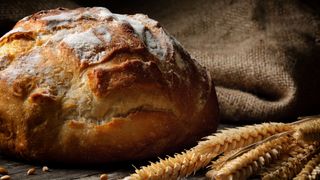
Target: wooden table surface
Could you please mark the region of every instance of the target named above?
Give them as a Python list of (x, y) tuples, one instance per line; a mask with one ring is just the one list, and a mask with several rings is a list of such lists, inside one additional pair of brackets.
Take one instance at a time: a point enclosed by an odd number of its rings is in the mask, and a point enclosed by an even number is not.
[[(120, 179), (130, 174), (134, 169), (131, 164), (118, 165), (120, 164), (114, 165), (108, 165), (104, 167), (94, 167), (96, 168), (88, 167), (81, 167), (83, 168), (75, 167), (76, 168), (68, 167), (63, 167), (51, 166), (53, 167), (48, 166), (50, 171), (48, 172), (42, 172), (42, 166), (38, 164), (27, 163), (16, 160), (8, 159), (0, 155), (0, 165), (6, 168), (9, 172), (9, 174), (12, 180), (19, 180), (23, 179), (34, 180), (44, 180), (48, 179), (63, 180), (70, 179), (74, 180), (78, 179), (89, 180), (99, 180), (99, 176), (103, 173), (105, 173), (108, 175), (108, 179), (113, 180)], [(192, 180), (205, 180), (205, 175), (204, 177), (205, 172), (200, 172), (193, 176), (186, 178)], [(35, 175), (27, 175), (27, 170), (34, 167), (36, 171)], [(145, 164), (149, 164), (146, 161)]]
[[(95, 180), (99, 180), (99, 176), (103, 173), (105, 173), (108, 175), (108, 179), (113, 180), (120, 179), (127, 176), (134, 171), (133, 165), (139, 167), (137, 164), (149, 164), (148, 161), (142, 162), (123, 164), (113, 164), (97, 167), (67, 167), (55, 165), (49, 166), (49, 172), (42, 172), (43, 165), (39, 164), (35, 164), (28, 162), (24, 162), (20, 160), (16, 160), (5, 157), (0, 154), (0, 166), (4, 167), (8, 170), (11, 180), (19, 180), (23, 179), (34, 180), (41, 180), (52, 179), (59, 180), (74, 179)], [(200, 180), (205, 179), (204, 172), (200, 172), (195, 175), (185, 179), (196, 180)], [(27, 175), (27, 170), (35, 167), (36, 171), (35, 175)]]
[[(25, 162), (20, 160), (9, 158), (4, 156), (0, 154), (0, 166), (5, 167), (9, 172), (11, 180), (19, 180), (23, 179), (34, 180), (41, 180), (52, 179), (59, 180), (74, 179), (95, 180), (99, 180), (99, 176), (103, 173), (107, 174), (110, 180), (120, 179), (127, 176), (134, 171), (134, 166), (138, 168), (142, 165), (149, 165), (148, 161), (142, 162), (138, 162), (115, 164), (111, 164), (103, 166), (95, 167), (73, 167), (61, 165), (51, 165), (51, 166), (44, 164), (35, 164), (31, 162)], [(205, 180), (205, 171), (201, 171), (193, 176), (184, 179), (191, 180)], [(35, 175), (27, 175), (27, 170), (34, 167), (36, 171)], [(50, 171), (48, 172), (42, 172), (42, 166), (48, 166)], [(230, 125), (220, 125), (219, 129), (223, 128), (227, 126), (230, 127)], [(155, 159), (153, 162), (157, 160)]]

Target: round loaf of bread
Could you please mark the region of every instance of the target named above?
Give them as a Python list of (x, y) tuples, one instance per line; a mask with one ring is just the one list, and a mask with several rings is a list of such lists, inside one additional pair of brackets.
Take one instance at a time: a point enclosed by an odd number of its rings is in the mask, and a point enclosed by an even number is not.
[(218, 107), (215, 91), (209, 73), (190, 57), (177, 41), (172, 37), (155, 21), (142, 14), (130, 15), (114, 14), (104, 8), (95, 7), (70, 10), (62, 8), (38, 12), (19, 21), (14, 28), (0, 39), (0, 152), (28, 159), (49, 162), (84, 163), (101, 163), (148, 158), (175, 151), (194, 143), (202, 137), (215, 131), (218, 123)]

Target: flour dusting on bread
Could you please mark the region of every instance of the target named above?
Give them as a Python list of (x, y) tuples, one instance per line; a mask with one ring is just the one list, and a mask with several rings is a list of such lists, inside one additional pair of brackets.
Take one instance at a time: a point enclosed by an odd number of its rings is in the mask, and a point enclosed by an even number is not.
[(4, 78), (8, 83), (12, 84), (14, 81), (15, 80), (22, 76), (26, 77), (36, 76), (38, 72), (36, 71), (37, 67), (41, 61), (42, 60), (41, 55), (38, 51), (34, 51), (29, 54), (25, 55), (26, 56), (21, 57), (19, 61), (14, 62), (15, 64), (10, 66), (4, 70), (2, 72), (0, 75), (0, 79)]
[(95, 35), (93, 29), (78, 33), (76, 33), (72, 34), (63, 39), (62, 41), (72, 48), (72, 49), (80, 60), (81, 62), (86, 61), (89, 63), (94, 63), (100, 61), (104, 54), (105, 54), (103, 51), (98, 53), (92, 50), (103, 48), (104, 42), (102, 41)]

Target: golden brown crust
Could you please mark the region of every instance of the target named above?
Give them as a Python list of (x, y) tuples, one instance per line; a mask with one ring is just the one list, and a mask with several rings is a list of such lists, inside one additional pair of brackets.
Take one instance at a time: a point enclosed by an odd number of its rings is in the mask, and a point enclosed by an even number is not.
[(6, 153), (20, 156), (33, 160), (75, 163), (99, 163), (147, 158), (176, 150), (192, 143), (216, 129), (218, 122), (218, 109), (216, 97), (210, 75), (192, 59), (176, 40), (167, 34), (157, 22), (139, 14), (129, 16), (113, 14), (104, 8), (81, 8), (72, 10), (60, 9), (42, 11), (19, 21), (12, 31), (3, 36), (0, 41), (0, 150)]

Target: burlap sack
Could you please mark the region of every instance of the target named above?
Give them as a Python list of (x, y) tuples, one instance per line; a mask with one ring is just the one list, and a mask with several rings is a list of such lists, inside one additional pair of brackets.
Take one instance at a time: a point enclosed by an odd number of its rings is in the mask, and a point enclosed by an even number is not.
[(115, 12), (124, 13), (142, 12), (157, 20), (187, 48), (195, 59), (210, 70), (215, 82), (223, 120), (228, 121), (254, 122), (261, 121), (276, 121), (285, 120), (307, 114), (315, 114), (320, 112), (320, 96), (318, 92), (320, 88), (320, 24), (318, 6), (312, 1), (305, 3), (295, 0), (196, 0), (187, 0), (179, 1), (173, 0), (151, 1), (144, 0), (114, 1), (109, 0), (100, 2), (76, 1), (81, 6), (105, 6)]

